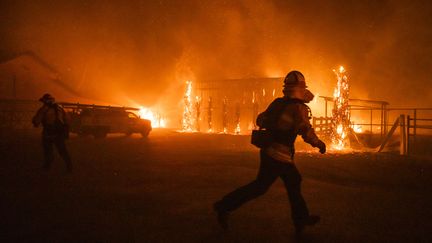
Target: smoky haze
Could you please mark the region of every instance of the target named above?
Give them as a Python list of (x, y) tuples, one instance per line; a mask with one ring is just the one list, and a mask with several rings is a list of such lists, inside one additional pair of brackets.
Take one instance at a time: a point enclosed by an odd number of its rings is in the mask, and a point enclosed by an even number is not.
[(32, 50), (57, 68), (68, 84), (84, 96), (117, 104), (133, 103), (149, 106), (156, 105), (167, 106), (180, 102), (185, 80), (266, 77), (284, 76), (289, 70), (298, 69), (304, 73), (312, 91), (321, 95), (331, 95), (336, 80), (331, 70), (343, 64), (351, 75), (352, 97), (386, 100), (395, 105), (407, 105), (424, 107), (432, 105), (432, 89), (430, 83), (432, 63), (432, 8), (429, 1), (381, 1), (377, 0), (355, 1), (289, 1), (285, 0), (259, 1), (211, 1), (207, 0), (171, 1), (1, 1), (0, 55), (5, 56), (18, 52)]

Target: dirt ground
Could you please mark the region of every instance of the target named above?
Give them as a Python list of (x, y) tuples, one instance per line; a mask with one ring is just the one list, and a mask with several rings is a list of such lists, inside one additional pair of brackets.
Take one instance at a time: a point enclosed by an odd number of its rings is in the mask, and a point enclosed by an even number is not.
[(74, 173), (66, 174), (63, 162), (57, 157), (50, 171), (41, 170), (42, 156), (38, 131), (4, 134), (0, 144), (0, 242), (192, 242), (432, 242), (432, 159), (405, 157), (393, 154), (357, 153), (320, 155), (316, 152), (298, 152), (296, 164), (303, 175), (303, 192), (312, 213), (321, 214), (322, 222), (314, 228), (307, 228), (301, 239), (295, 239), (286, 192), (281, 181), (277, 181), (267, 194), (235, 211), (230, 218), (230, 230), (225, 232), (217, 225), (211, 204), (226, 193), (250, 181), (255, 177), (259, 163), (258, 150), (250, 145), (248, 136), (192, 134), (182, 134), (167, 130), (155, 130), (147, 140), (135, 135), (128, 137), (117, 135), (102, 139), (72, 137), (68, 142), (74, 165)]

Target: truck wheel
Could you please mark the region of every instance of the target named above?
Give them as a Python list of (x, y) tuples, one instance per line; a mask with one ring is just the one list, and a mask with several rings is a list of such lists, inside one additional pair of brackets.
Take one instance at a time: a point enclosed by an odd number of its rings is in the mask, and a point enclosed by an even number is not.
[(149, 137), (148, 136), (150, 132), (149, 130), (145, 131), (142, 131), (141, 134), (143, 138)]

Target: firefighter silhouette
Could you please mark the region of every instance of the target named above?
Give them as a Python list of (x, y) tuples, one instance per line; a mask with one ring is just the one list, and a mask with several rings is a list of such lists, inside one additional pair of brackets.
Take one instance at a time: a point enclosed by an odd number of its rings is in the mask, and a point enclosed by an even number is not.
[(44, 154), (44, 159), (45, 161), (43, 167), (45, 169), (49, 169), (51, 165), (54, 158), (53, 149), (54, 145), (56, 147), (58, 152), (66, 164), (66, 168), (67, 172), (72, 172), (72, 165), (71, 161), (70, 156), (66, 147), (65, 141), (69, 136), (67, 116), (63, 108), (55, 102), (55, 98), (49, 94), (45, 94), (38, 100), (44, 104), (37, 112), (35, 116), (33, 117), (32, 122), (35, 127), (38, 127), (41, 123), (43, 127), (42, 138), (42, 143)]
[(258, 115), (257, 120), (257, 125), (262, 128), (266, 128), (271, 134), (271, 143), (260, 149), (260, 167), (256, 179), (250, 183), (235, 190), (225, 196), (214, 204), (214, 209), (217, 214), (219, 224), (226, 230), (228, 227), (228, 219), (229, 213), (238, 208), (245, 203), (265, 193), (279, 176), (282, 180), (286, 188), (291, 206), (291, 215), (295, 228), (295, 233), (300, 234), (306, 226), (314, 225), (319, 222), (320, 216), (310, 214), (305, 201), (301, 193), (301, 182), (302, 178), (294, 162), (294, 143), (297, 135), (301, 135), (304, 141), (319, 149), (320, 153), (325, 153), (326, 149), (326, 145), (317, 137), (310, 123), (310, 109), (305, 103), (309, 102), (313, 99), (313, 95), (307, 88), (304, 77), (299, 71), (293, 71), (288, 73), (284, 81), (283, 97), (275, 99), (264, 112)]

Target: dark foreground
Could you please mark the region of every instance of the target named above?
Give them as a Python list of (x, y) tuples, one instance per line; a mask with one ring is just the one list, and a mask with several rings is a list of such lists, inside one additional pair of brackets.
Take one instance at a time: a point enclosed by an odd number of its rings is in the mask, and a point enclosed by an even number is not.
[(288, 200), (281, 181), (276, 182), (266, 195), (244, 206), (234, 213), (230, 219), (231, 230), (223, 232), (216, 223), (211, 204), (226, 193), (252, 180), (256, 175), (258, 163), (258, 151), (248, 144), (248, 137), (221, 135), (180, 134), (168, 131), (154, 131), (149, 138), (113, 136), (100, 140), (89, 138), (72, 138), (68, 143), (75, 167), (72, 174), (65, 174), (63, 162), (57, 157), (50, 171), (42, 171), (40, 144), (37, 133), (8, 136), (0, 141), (0, 242), (40, 241), (49, 242), (127, 242), (363, 242), (432, 242), (432, 161), (387, 154), (370, 154), (360, 153), (339, 155), (331, 154), (322, 156), (317, 153), (298, 153), (297, 166), (303, 174), (303, 192), (311, 211), (322, 215), (322, 222), (316, 227), (307, 229), (302, 239), (295, 239), (289, 213)]

